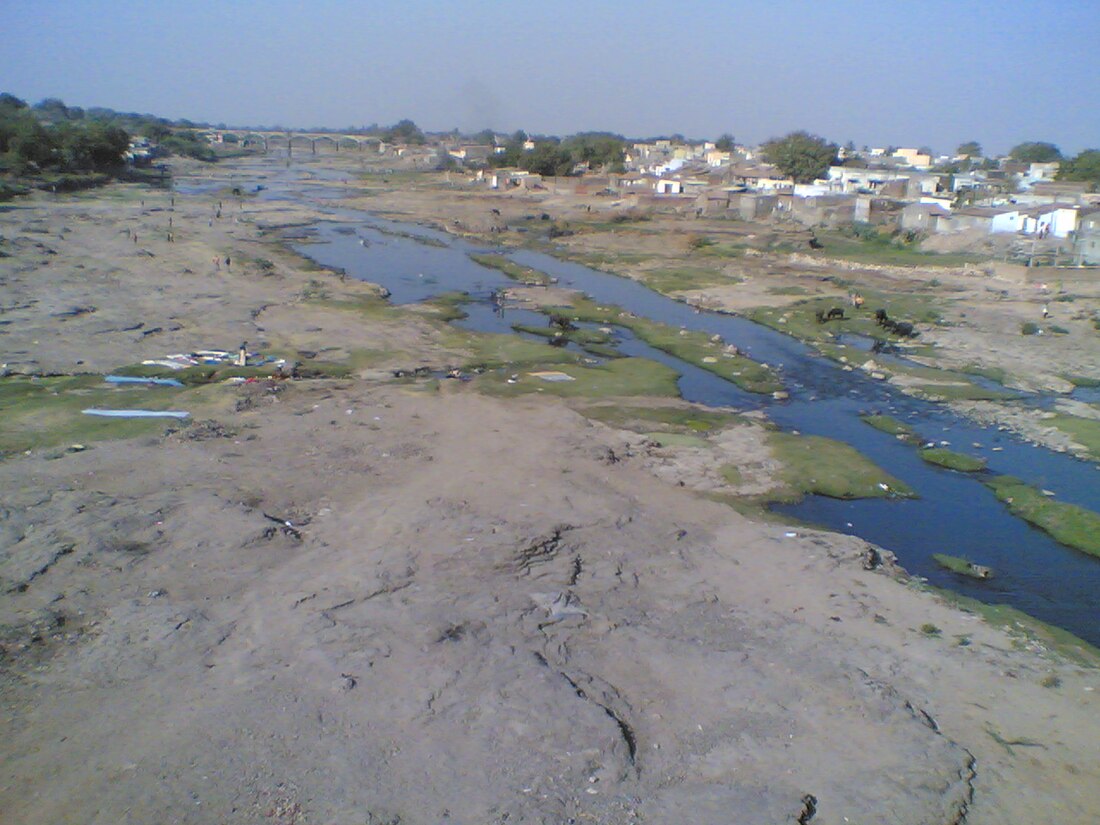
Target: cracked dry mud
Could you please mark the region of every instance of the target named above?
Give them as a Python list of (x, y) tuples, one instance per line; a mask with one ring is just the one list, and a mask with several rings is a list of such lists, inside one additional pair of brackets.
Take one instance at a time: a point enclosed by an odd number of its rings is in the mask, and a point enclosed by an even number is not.
[[(20, 525), (4, 555), (5, 618), (35, 617), (5, 637), (3, 804), (8, 822), (265, 821), (279, 804), (298, 822), (664, 822), (797, 822), (812, 795), (815, 822), (957, 823), (976, 799), (994, 812), (1013, 799), (997, 783), (983, 789), (967, 725), (931, 721), (947, 698), (933, 682), (956, 678), (1005, 691), (1011, 684), (997, 668), (1036, 666), (1022, 653), (944, 647), (897, 625), (923, 610), (947, 627), (967, 621), (863, 565), (864, 543), (820, 534), (794, 539), (671, 488), (631, 458), (610, 467), (597, 456), (619, 433), (584, 426), (565, 408), (527, 401), (508, 405), (460, 392), (428, 399), (389, 389), (323, 382), (294, 386), (266, 409), (243, 414), (258, 436), (245, 444), (226, 439), (123, 442), (29, 467), (13, 461), (0, 467), (4, 490), (29, 483), (57, 494), (12, 500)], [(264, 539), (267, 512), (310, 513), (300, 541), (277, 531)], [(307, 457), (324, 444), (334, 452), (322, 484)], [(399, 455), (364, 473), (357, 455)], [(994, 630), (966, 623), (966, 631), (1003, 647)], [(30, 556), (52, 560), (48, 569), (13, 562)], [(1021, 761), (1001, 748), (999, 772)], [(501, 435), (527, 433), (523, 452)], [(392, 450), (415, 436), (420, 452)], [(153, 479), (127, 470), (154, 466)], [(299, 412), (323, 425), (304, 429)]]

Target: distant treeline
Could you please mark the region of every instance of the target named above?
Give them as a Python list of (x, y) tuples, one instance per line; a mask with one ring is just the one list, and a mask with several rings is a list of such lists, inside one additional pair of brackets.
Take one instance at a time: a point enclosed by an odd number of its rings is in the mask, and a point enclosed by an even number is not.
[(180, 154), (206, 160), (216, 160), (215, 152), (189, 122), (174, 122), (150, 115), (123, 113), (100, 107), (86, 109), (66, 106), (61, 100), (52, 97), (32, 106), (12, 94), (0, 93), (0, 171), (17, 176), (32, 177), (43, 174), (115, 173), (122, 166), (133, 135), (143, 136), (159, 146), (166, 154)]

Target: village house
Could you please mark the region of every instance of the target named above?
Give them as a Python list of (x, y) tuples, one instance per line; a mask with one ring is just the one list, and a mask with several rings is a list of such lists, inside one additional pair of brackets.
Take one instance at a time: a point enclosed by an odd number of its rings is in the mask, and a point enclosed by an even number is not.
[(850, 194), (856, 193), (881, 194), (899, 198), (917, 199), (922, 195), (934, 194), (944, 190), (944, 175), (908, 170), (839, 166), (830, 166), (828, 173), (828, 181), (832, 191)]
[(932, 166), (933, 160), (930, 154), (923, 152), (919, 149), (909, 148), (899, 148), (893, 153), (892, 157), (899, 159), (901, 162), (910, 167), (918, 169), (928, 169)]
[(448, 150), (450, 156), (455, 158), (468, 165), (485, 164), (494, 151), (494, 147), (486, 145), (462, 145)]
[(1085, 264), (1100, 265), (1100, 209), (1082, 210), (1074, 241), (1074, 255), (1078, 265)]
[(907, 205), (902, 209), (899, 224), (900, 228), (910, 231), (933, 233), (943, 231), (939, 227), (940, 220), (950, 220), (952, 212), (937, 203), (912, 203)]
[(1041, 235), (1059, 238), (1066, 238), (1077, 229), (1080, 208), (1074, 204), (1056, 203), (1042, 206), (1037, 206), (1021, 210), (1023, 224), (1020, 231), (1029, 235)]

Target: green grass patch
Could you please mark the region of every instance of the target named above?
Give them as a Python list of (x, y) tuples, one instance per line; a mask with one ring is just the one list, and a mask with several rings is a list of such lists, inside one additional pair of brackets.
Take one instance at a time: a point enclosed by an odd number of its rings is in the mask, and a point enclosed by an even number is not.
[(725, 464), (720, 469), (720, 474), (724, 481), (731, 486), (736, 487), (742, 483), (743, 477), (741, 472), (737, 465), (731, 464)]
[[(1006, 400), (1018, 397), (1016, 393), (985, 388), (969, 383), (953, 383), (949, 384), (923, 384), (913, 385), (912, 389), (917, 396), (936, 401), (963, 400)], [(951, 373), (945, 373), (944, 378), (951, 378)]]
[(964, 558), (935, 552), (932, 557), (938, 565), (952, 572), (972, 578), (984, 580), (992, 577), (992, 570), (982, 565), (978, 565)]
[(491, 253), (469, 253), (468, 257), (480, 265), (501, 271), (505, 276), (515, 281), (526, 284), (549, 285), (553, 279), (546, 273), (539, 270), (516, 263), (503, 255)]
[(979, 458), (942, 448), (925, 448), (918, 451), (919, 456), (925, 461), (931, 464), (956, 471), (969, 473), (983, 471), (987, 465), (985, 459)]
[(591, 353), (599, 356), (612, 358), (621, 357), (621, 353), (610, 345), (611, 335), (598, 330), (586, 329), (578, 329), (569, 331), (550, 327), (540, 327), (522, 324), (515, 324), (511, 327), (516, 331), (554, 341), (565, 341), (574, 343)]
[(1067, 374), (1061, 376), (1066, 380), (1070, 381), (1075, 387), (1084, 388), (1091, 388), (1100, 387), (1100, 378), (1096, 377)]
[(997, 476), (984, 482), (1009, 509), (1015, 515), (1044, 531), (1063, 544), (1094, 556), (1100, 556), (1100, 514), (1076, 505), (1057, 501), (1045, 495), (1038, 489), (1016, 478), (1009, 476)]
[(876, 234), (866, 238), (847, 237), (838, 233), (819, 230), (816, 235), (823, 248), (817, 253), (820, 257), (841, 259), (862, 263), (902, 266), (935, 267), (960, 267), (969, 263), (976, 263), (989, 259), (985, 255), (970, 253), (932, 253), (922, 251), (914, 245), (900, 245), (893, 242), (890, 238)]
[(1100, 421), (1062, 413), (1058, 413), (1054, 417), (1047, 419), (1046, 423), (1069, 435), (1076, 442), (1084, 447), (1089, 455), (1093, 460), (1100, 461)]
[(977, 364), (971, 364), (962, 368), (962, 372), (969, 375), (974, 375), (985, 378), (1001, 385), (1006, 385), (1009, 379), (1009, 375), (1006, 370), (1000, 367), (984, 366)]
[(640, 273), (641, 280), (648, 287), (658, 292), (666, 294), (699, 289), (731, 282), (730, 278), (715, 270), (702, 267), (673, 267), (647, 270)]
[(895, 436), (901, 436), (904, 440), (911, 441), (919, 440), (916, 433), (910, 426), (891, 416), (878, 414), (862, 415), (861, 420), (876, 429)]
[(786, 488), (796, 499), (807, 493), (842, 499), (900, 497), (914, 497), (915, 493), (908, 485), (890, 475), (848, 444), (819, 436), (796, 435), (791, 433), (771, 432), (768, 436), (769, 445), (774, 455), (783, 465), (780, 475)]
[(617, 405), (613, 406), (592, 406), (581, 409), (583, 415), (616, 428), (645, 432), (652, 431), (655, 425), (659, 427), (661, 432), (702, 433), (713, 432), (741, 422), (740, 417), (729, 413), (686, 407), (641, 407)]
[(4, 422), (0, 430), (0, 455), (9, 455), (35, 449), (157, 434), (183, 426), (181, 422), (168, 419), (116, 419), (84, 415), (81, 411), (86, 408), (167, 410), (180, 409), (192, 412), (209, 403), (209, 391), (201, 388), (111, 386), (104, 383), (102, 376), (85, 375), (68, 377), (32, 378), (18, 375), (0, 380), (0, 419)]
[(771, 393), (782, 389), (783, 385), (773, 370), (744, 356), (727, 353), (722, 343), (711, 341), (706, 333), (678, 329), (668, 325), (631, 315), (614, 306), (601, 306), (588, 299), (578, 297), (572, 306), (552, 308), (545, 311), (563, 314), (576, 320), (606, 325), (616, 325), (626, 327), (645, 342), (658, 349), (728, 380), (750, 392)]
[(578, 360), (577, 354), (537, 341), (533, 341), (515, 335), (473, 332), (451, 327), (442, 329), (443, 344), (451, 349), (463, 350), (468, 353), (462, 366), (467, 369), (479, 368), (490, 369), (513, 367), (518, 369), (543, 365), (575, 364)]

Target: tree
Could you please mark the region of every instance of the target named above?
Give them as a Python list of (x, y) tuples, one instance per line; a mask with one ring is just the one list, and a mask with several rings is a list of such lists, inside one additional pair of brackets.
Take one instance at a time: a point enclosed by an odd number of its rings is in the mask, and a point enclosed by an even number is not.
[(965, 155), (969, 157), (981, 157), (983, 154), (981, 144), (977, 141), (972, 140), (959, 145), (956, 150), (957, 155)]
[(563, 149), (557, 144), (551, 141), (541, 141), (536, 144), (534, 149), (524, 154), (519, 163), (521, 169), (544, 176), (559, 176), (568, 174), (573, 168), (573, 159), (571, 153)]
[(1013, 147), (1009, 154), (1013, 160), (1029, 163), (1044, 163), (1062, 160), (1063, 156), (1059, 148), (1053, 144), (1044, 142), (1025, 142)]
[(782, 138), (773, 138), (762, 145), (764, 158), (797, 183), (809, 183), (825, 175), (829, 167), (837, 162), (838, 146), (818, 136), (812, 135), (804, 131), (796, 131)]
[(485, 129), (472, 136), (472, 143), (479, 145), (495, 145), (495, 132), (491, 129)]
[(401, 143), (423, 145), (426, 141), (425, 136), (412, 120), (407, 119), (403, 119), (393, 126), (386, 130), (383, 137), (386, 142), (391, 143)]
[(27, 109), (27, 103), (15, 96), (8, 93), (0, 93), (0, 112), (6, 113), (10, 111)]
[(48, 164), (55, 159), (57, 148), (52, 134), (35, 118), (24, 118), (18, 123), (9, 141), (9, 149), (18, 161), (25, 163), (34, 163), (40, 167)]
[(1093, 189), (1100, 188), (1100, 150), (1091, 149), (1083, 151), (1074, 158), (1063, 161), (1056, 176), (1058, 180), (1091, 182)]
[(728, 152), (733, 150), (735, 146), (735, 140), (733, 135), (729, 133), (723, 133), (715, 142), (715, 146), (719, 151)]

